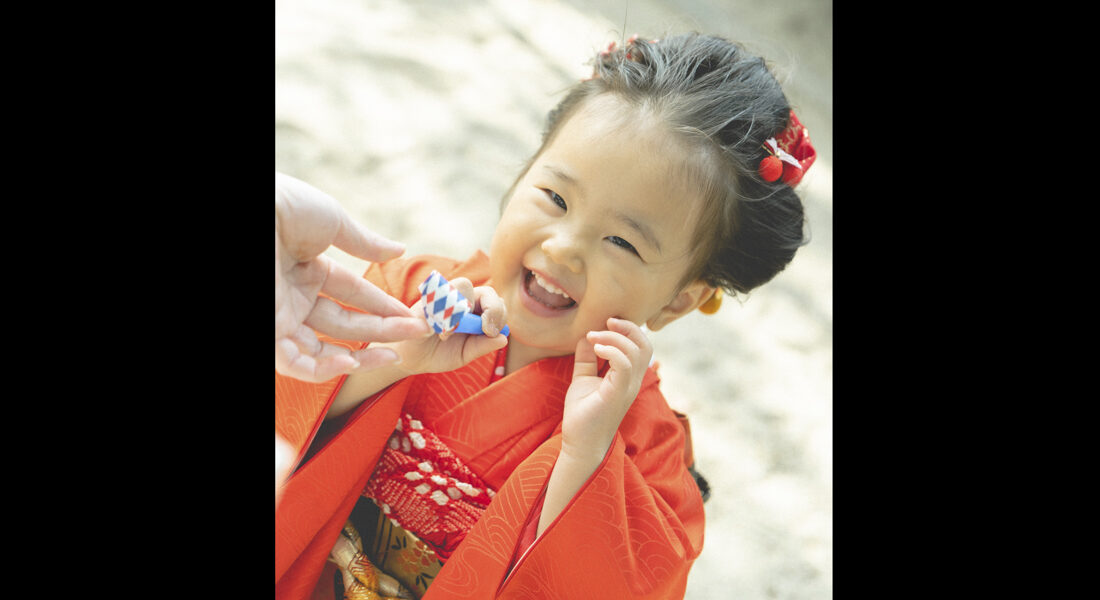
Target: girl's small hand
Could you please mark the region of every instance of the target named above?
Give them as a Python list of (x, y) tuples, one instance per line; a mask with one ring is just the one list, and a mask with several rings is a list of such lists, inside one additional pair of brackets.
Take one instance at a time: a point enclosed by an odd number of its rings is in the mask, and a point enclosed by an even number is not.
[[(562, 430), (562, 453), (579, 460), (599, 461), (605, 455), (623, 418), (637, 396), (652, 355), (651, 343), (638, 325), (626, 320), (609, 318), (607, 322), (608, 330), (588, 332), (586, 338), (579, 341), (576, 348), (573, 378), (565, 400)], [(609, 369), (602, 379), (597, 373), (597, 357), (609, 361)]]
[[(445, 372), (459, 368), (485, 354), (498, 350), (507, 344), (507, 338), (498, 334), (506, 322), (506, 309), (498, 294), (489, 286), (474, 287), (469, 279), (460, 277), (449, 281), (468, 300), (472, 311), (482, 316), (482, 329), (486, 335), (477, 335), (446, 333), (439, 334), (431, 333), (427, 336), (417, 339), (384, 344), (372, 344), (370, 348), (388, 347), (398, 354), (399, 362), (396, 367), (409, 374)], [(416, 314), (423, 315), (423, 299), (411, 307)]]

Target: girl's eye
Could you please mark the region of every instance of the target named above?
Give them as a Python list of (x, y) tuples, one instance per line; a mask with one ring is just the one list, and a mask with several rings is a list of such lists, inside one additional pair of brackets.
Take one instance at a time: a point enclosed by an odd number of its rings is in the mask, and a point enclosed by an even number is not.
[(635, 248), (628, 242), (622, 238), (615, 236), (611, 236), (607, 238), (605, 238), (613, 244), (622, 248), (638, 256), (640, 256)]
[(563, 198), (554, 191), (547, 189), (542, 190), (547, 194), (550, 200), (555, 204), (564, 210), (567, 210), (567, 206)]

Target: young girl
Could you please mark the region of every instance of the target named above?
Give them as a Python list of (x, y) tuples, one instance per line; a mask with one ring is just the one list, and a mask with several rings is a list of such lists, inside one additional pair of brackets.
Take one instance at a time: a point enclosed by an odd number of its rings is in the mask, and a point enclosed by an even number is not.
[[(643, 325), (654, 331), (699, 308), (712, 313), (723, 293), (747, 293), (783, 270), (803, 243), (803, 207), (793, 188), (815, 157), (807, 136), (763, 60), (722, 39), (691, 34), (660, 40), (635, 40), (599, 54), (593, 77), (577, 84), (550, 114), (542, 145), (508, 191), (489, 251), (459, 261), (429, 256), (371, 264), (364, 277), (418, 311), (419, 285), (436, 269), (458, 287), (482, 316), (484, 335), (447, 334), (385, 345), (401, 356), (399, 364), (315, 385), (276, 376), (277, 427), (313, 443), (285, 488), (276, 515), (276, 597), (346, 597), (500, 598), (680, 598), (703, 541), (703, 498), (689, 468), (691, 450), (684, 426), (662, 397)], [(320, 407), (327, 420), (318, 432), (310, 407)]]

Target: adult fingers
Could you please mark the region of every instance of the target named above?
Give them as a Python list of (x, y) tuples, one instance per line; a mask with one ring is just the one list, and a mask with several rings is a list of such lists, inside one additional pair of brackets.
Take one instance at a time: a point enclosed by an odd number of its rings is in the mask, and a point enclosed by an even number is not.
[[(318, 339), (313, 331), (303, 327), (288, 340), (297, 348), (299, 354), (292, 359), (290, 368), (297, 374), (298, 378), (306, 378), (311, 381), (323, 381), (338, 375), (346, 374), (354, 370), (365, 371), (398, 362), (401, 358), (393, 349), (381, 347), (369, 347), (353, 352), (342, 345), (323, 342)], [(287, 352), (294, 352), (287, 346)]]
[(366, 279), (328, 257), (317, 257), (326, 269), (324, 280), (321, 291), (338, 301), (376, 315), (387, 316), (412, 316), (411, 310), (400, 301), (386, 293)]
[(343, 209), (334, 198), (305, 182), (290, 176), (276, 172), (276, 198), (275, 207), (277, 236), (294, 260), (300, 262), (309, 260), (319, 255), (333, 243), (342, 227)]
[(284, 240), (293, 254), (300, 260), (306, 260), (321, 253), (331, 245), (362, 259), (381, 262), (404, 254), (404, 245), (376, 233), (355, 220), (335, 198), (306, 182), (276, 171), (276, 219), (287, 233)]
[(336, 338), (351, 340), (389, 342), (423, 337), (430, 334), (431, 330), (423, 318), (414, 315), (403, 306), (403, 314), (396, 316), (382, 316), (348, 310), (332, 300), (325, 298), (319, 298), (310, 314), (304, 323), (317, 331)]
[(305, 352), (290, 338), (283, 338), (275, 342), (275, 363), (276, 371), (283, 375), (304, 381), (318, 383), (346, 373), (357, 367), (359, 363), (348, 354), (335, 353), (324, 355), (318, 354), (320, 358)]
[(334, 241), (333, 245), (353, 256), (366, 260), (380, 262), (398, 257), (405, 252), (405, 246), (401, 243), (387, 238), (369, 229), (354, 219), (346, 212), (341, 210), (341, 226)]
[(400, 357), (394, 349), (379, 347), (368, 347), (352, 352), (352, 356), (361, 364), (355, 371), (365, 371), (392, 364), (399, 362)]
[(289, 474), (295, 455), (293, 448), (282, 438), (276, 432), (275, 437), (275, 503), (278, 504), (283, 486)]

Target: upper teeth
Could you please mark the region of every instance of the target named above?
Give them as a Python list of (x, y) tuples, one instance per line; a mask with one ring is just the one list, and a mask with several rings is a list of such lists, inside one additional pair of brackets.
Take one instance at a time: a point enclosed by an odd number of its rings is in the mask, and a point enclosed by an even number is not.
[(539, 274), (533, 273), (536, 281), (539, 285), (548, 291), (562, 296), (566, 298), (570, 298), (564, 291), (543, 279)]

